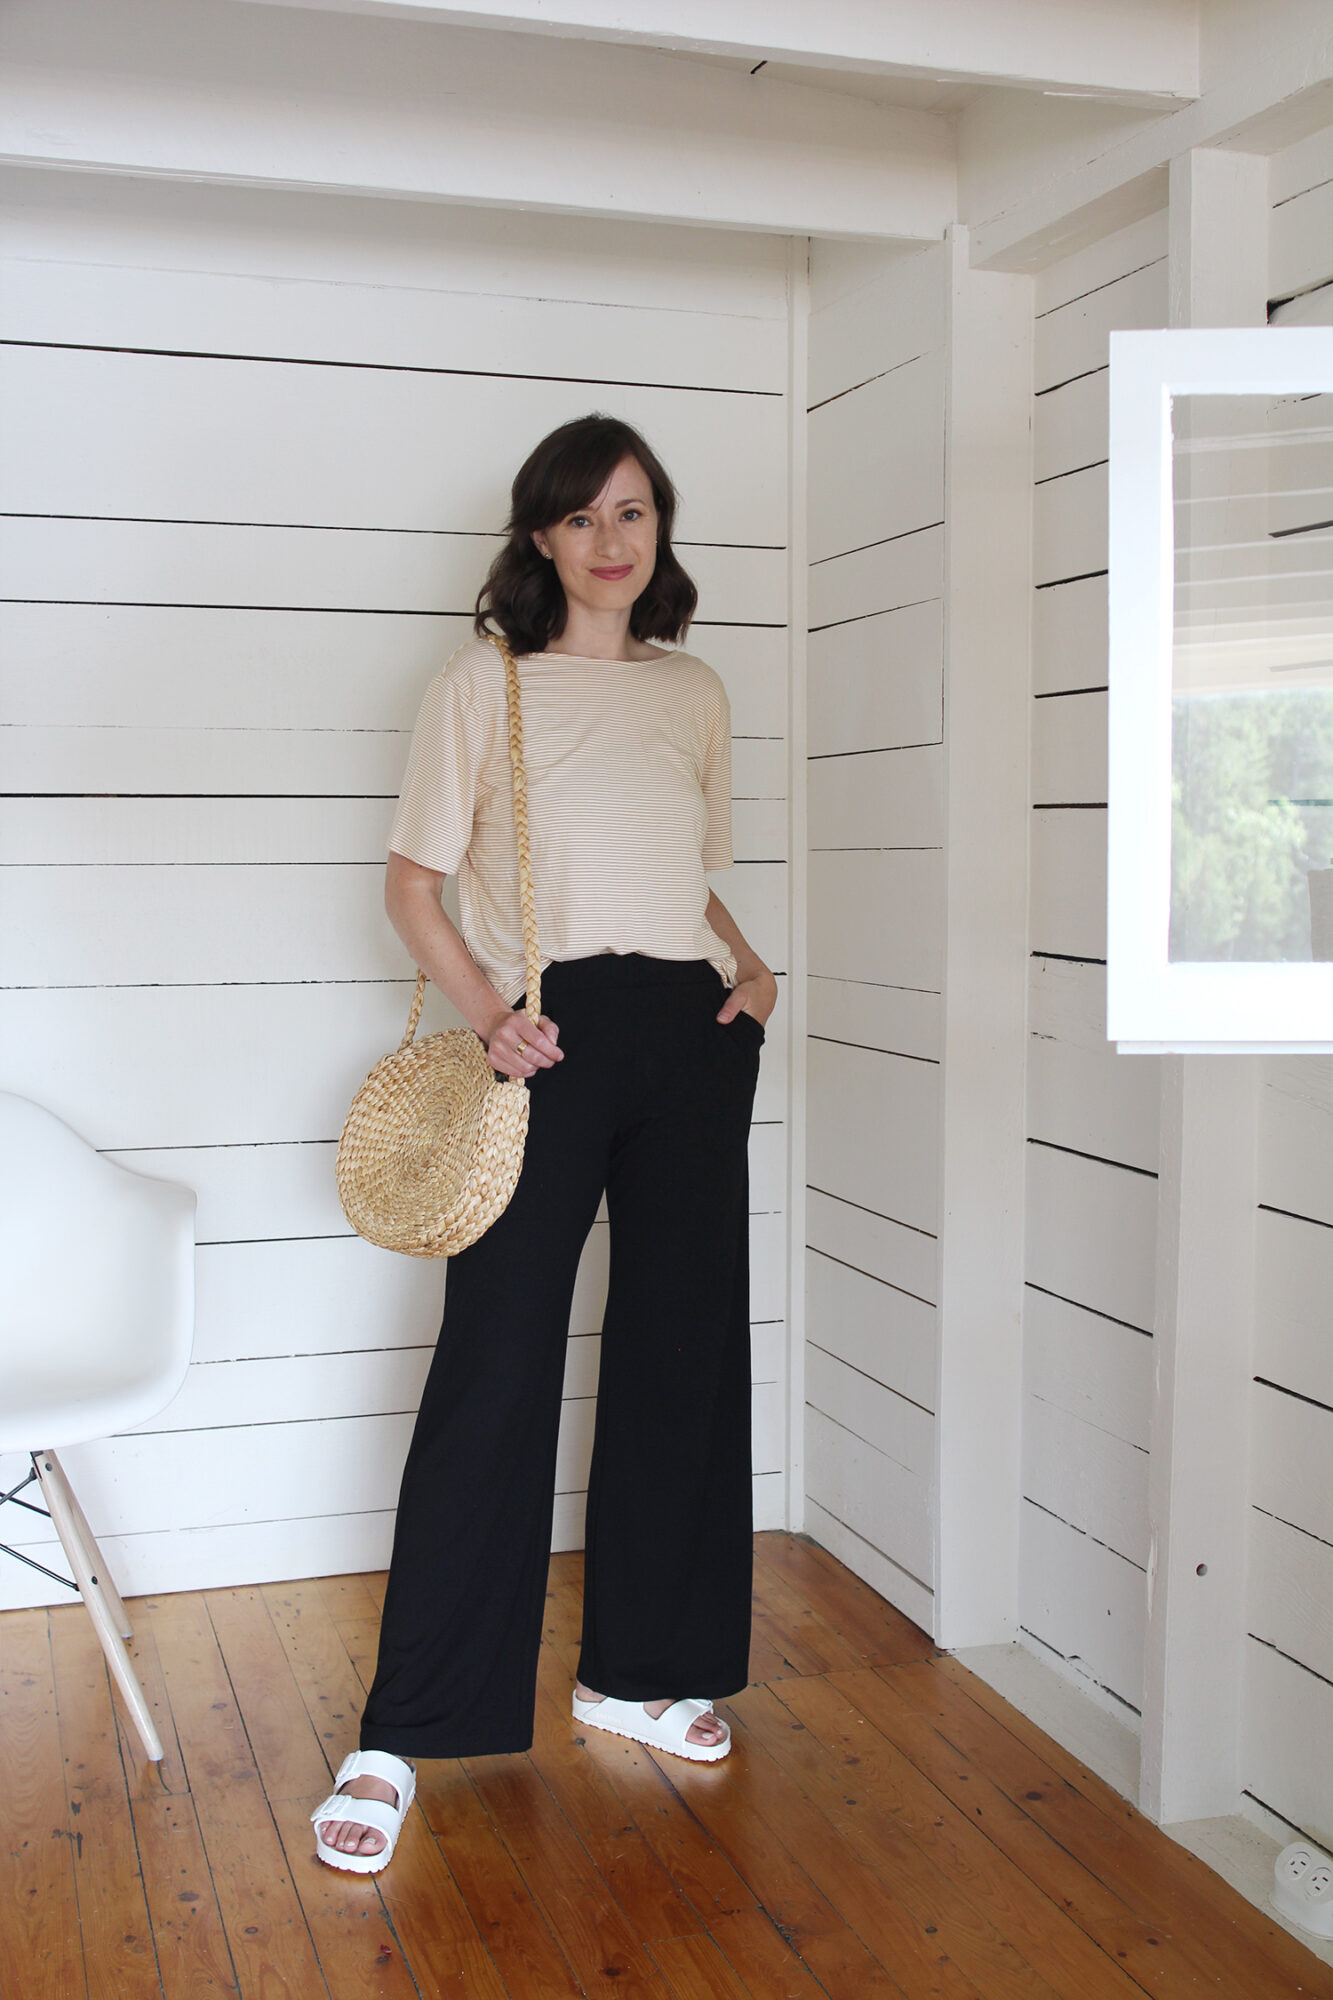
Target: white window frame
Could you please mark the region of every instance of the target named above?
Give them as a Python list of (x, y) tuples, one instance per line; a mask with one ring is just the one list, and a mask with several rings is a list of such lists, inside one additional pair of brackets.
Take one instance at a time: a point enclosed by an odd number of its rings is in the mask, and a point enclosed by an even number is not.
[(1110, 335), (1109, 508), (1109, 740), (1107, 1033), (1122, 1052), (1319, 1052), (1333, 1050), (1333, 964), (1171, 963), (1167, 957), (1170, 912), (1174, 557), (1171, 406), (1175, 395), (1274, 395), (1333, 392), (1333, 329), (1318, 327), (1117, 331)]

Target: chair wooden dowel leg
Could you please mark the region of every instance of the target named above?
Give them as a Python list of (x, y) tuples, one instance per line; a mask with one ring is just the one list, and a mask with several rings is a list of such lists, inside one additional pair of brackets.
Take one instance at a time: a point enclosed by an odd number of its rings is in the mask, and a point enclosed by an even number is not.
[(160, 1761), (164, 1753), (147, 1703), (120, 1632), (125, 1610), (112, 1584), (111, 1591), (120, 1616), (115, 1615), (105, 1589), (106, 1580), (99, 1550), (73, 1495), (55, 1451), (34, 1452), (33, 1462), (46, 1503), (114, 1679), (142, 1741), (149, 1761)]
[(106, 1600), (109, 1612), (120, 1636), (128, 1641), (133, 1635), (133, 1626), (106, 1559), (95, 1538), (77, 1497), (64, 1474), (55, 1455), (49, 1452), (43, 1455), (54, 1463), (64, 1486), (65, 1497), (75, 1528), (80, 1536), (88, 1563)]

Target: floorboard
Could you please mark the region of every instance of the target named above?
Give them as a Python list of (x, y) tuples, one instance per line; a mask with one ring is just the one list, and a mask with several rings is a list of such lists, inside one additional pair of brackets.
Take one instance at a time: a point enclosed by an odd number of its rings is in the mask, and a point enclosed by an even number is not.
[(83, 1607), (0, 1613), (0, 1770), (7, 1827), (0, 1854), (0, 2000), (587, 2000), (1143, 2000), (1333, 2000), (1331, 1971), (968, 1672), (830, 1555), (802, 1536), (757, 1536), (751, 1685), (718, 1707), (734, 1728), (733, 1756), (715, 1766), (688, 1764), (573, 1724), (568, 1701), (579, 1650), (582, 1557), (552, 1558), (531, 1752), (525, 1755), (426, 1762), (393, 1865), (376, 1877), (350, 1876), (316, 1862), (309, 1818), (350, 1747), (374, 1664), (384, 1576), (348, 1576), (135, 1600), (133, 1654), (164, 1742), (162, 1764), (148, 1764), (119, 1706)]

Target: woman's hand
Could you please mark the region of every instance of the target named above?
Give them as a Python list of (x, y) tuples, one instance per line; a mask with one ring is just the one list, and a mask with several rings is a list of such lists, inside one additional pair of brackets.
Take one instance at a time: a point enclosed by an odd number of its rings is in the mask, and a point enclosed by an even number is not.
[(524, 1010), (507, 1010), (500, 1015), (484, 1039), (489, 1062), (498, 1072), (512, 1078), (532, 1076), (539, 1068), (549, 1068), (563, 1059), (563, 1051), (557, 1047), (559, 1029), (544, 1013), (536, 1028)]
[(761, 973), (739, 981), (731, 990), (717, 1017), (721, 1024), (730, 1023), (741, 1010), (750, 1013), (763, 1025), (772, 1013), (778, 996), (777, 982), (773, 974), (765, 968)]

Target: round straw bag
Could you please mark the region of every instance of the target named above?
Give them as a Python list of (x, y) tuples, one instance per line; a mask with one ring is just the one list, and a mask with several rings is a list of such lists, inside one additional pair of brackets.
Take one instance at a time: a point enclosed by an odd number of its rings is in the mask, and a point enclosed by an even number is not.
[[(414, 1041), (425, 995), (426, 974), (419, 970), (405, 1034), (398, 1050), (377, 1062), (352, 1101), (340, 1138), (336, 1164), (337, 1188), (344, 1212), (357, 1233), (376, 1245), (421, 1257), (451, 1256), (474, 1242), (506, 1207), (520, 1174), (530, 1105), (525, 1080), (500, 1077), (490, 1066), (482, 1039), (469, 1028), (454, 1028)], [(493, 638), (504, 662), (521, 910), (527, 980), (525, 1010), (534, 1025), (540, 1020), (540, 970), (530, 856), (517, 669), (507, 644)]]

